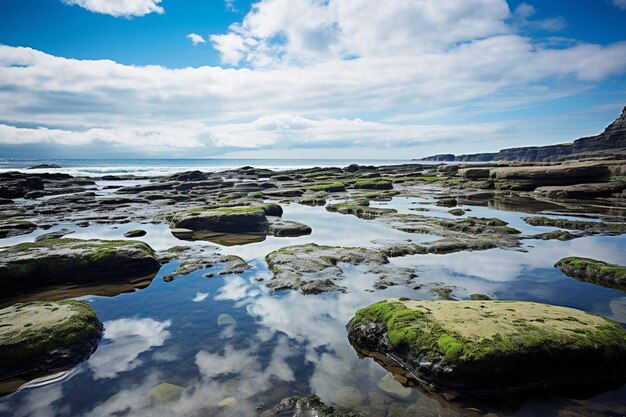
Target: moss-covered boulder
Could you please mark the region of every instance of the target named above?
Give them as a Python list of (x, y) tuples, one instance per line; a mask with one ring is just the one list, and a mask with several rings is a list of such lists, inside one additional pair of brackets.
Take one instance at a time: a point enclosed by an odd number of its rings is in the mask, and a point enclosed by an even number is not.
[(616, 265), (588, 258), (574, 257), (567, 257), (558, 261), (554, 266), (561, 270), (566, 275), (578, 280), (593, 283), (602, 286), (626, 291), (626, 266)]
[(197, 208), (177, 213), (171, 216), (171, 228), (180, 228), (198, 231), (207, 231), (229, 233), (268, 233), (269, 223), (266, 216), (282, 216), (282, 208), (276, 204), (265, 204), (261, 205), (227, 207), (207, 208)]
[(349, 340), (361, 354), (375, 358), (383, 363), (391, 363), (407, 372), (402, 376), (415, 383), (419, 382), (438, 389), (468, 394), (493, 394), (574, 383), (591, 383), (603, 381), (622, 381), (626, 376), (626, 330), (612, 320), (570, 308), (520, 301), (417, 301), (405, 299), (390, 299), (369, 306), (358, 311), (348, 325)]
[(151, 247), (144, 243), (136, 241), (60, 239), (48, 239), (42, 241), (19, 244), (0, 251), (0, 296), (6, 297), (17, 291), (39, 288), (50, 285), (74, 283), (84, 284), (99, 280), (109, 280), (137, 278), (155, 274), (161, 266)]
[(102, 335), (103, 327), (92, 308), (86, 303), (75, 301), (62, 301), (60, 302), (38, 302), (14, 305), (0, 310), (0, 319), (2, 324), (0, 328), (0, 379), (5, 379), (24, 374), (60, 369), (72, 366), (88, 357), (92, 352)]

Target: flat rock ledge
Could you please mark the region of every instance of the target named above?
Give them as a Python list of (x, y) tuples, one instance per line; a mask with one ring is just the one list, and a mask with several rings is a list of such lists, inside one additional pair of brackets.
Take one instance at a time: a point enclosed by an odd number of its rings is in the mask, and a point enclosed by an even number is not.
[(626, 377), (626, 330), (611, 320), (575, 309), (521, 301), (418, 301), (406, 299), (388, 299), (359, 310), (347, 326), (350, 341), (360, 355), (371, 357), (398, 376), (399, 380), (409, 387), (418, 384), (435, 390), (470, 395), (494, 395), (564, 385), (622, 382)]
[(103, 333), (103, 327), (94, 310), (87, 303), (76, 301), (62, 301), (58, 302), (38, 302), (19, 304), (0, 310), (1, 323), (0, 328), (0, 380), (2, 380), (29, 373), (52, 371), (75, 365), (88, 357), (94, 350)]
[(132, 279), (156, 274), (160, 267), (160, 263), (151, 247), (143, 242), (119, 240), (48, 239), (38, 242), (31, 242), (19, 244), (0, 251), (0, 296), (9, 296), (17, 291), (36, 289), (48, 285), (74, 283), (83, 284), (101, 280), (113, 281), (119, 279)]

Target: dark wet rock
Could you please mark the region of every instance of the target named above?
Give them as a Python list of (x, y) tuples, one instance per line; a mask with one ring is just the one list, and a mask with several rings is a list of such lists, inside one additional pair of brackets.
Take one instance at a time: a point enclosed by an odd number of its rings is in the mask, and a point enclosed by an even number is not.
[(555, 265), (562, 272), (566, 275), (580, 281), (588, 282), (605, 287), (617, 289), (626, 292), (626, 266), (612, 264), (588, 258), (574, 257), (567, 257), (558, 261)]
[(188, 229), (196, 231), (205, 231), (229, 233), (249, 233), (254, 232), (263, 233), (267, 233), (269, 228), (269, 223), (266, 215), (282, 213), (282, 208), (275, 204), (262, 205), (208, 208), (199, 208), (181, 212), (174, 214), (171, 218), (171, 224), (172, 228), (179, 228)]
[(457, 208), (458, 209), (453, 209), (448, 211), (449, 214), (456, 216), (462, 216), (466, 213), (465, 212), (463, 209)]
[(178, 173), (171, 176), (169, 178), (170, 181), (196, 181), (205, 180), (208, 178), (208, 174), (200, 171), (194, 170), (196, 171), (191, 171)]
[(148, 233), (144, 230), (138, 229), (133, 229), (135, 230), (131, 230), (125, 233), (124, 236), (128, 238), (133, 238), (145, 236)]
[(74, 231), (64, 228), (57, 231), (46, 233), (41, 235), (34, 239), (37, 242), (50, 239), (59, 239), (67, 235), (74, 233)]
[(21, 198), (25, 196), (28, 192), (38, 190), (43, 190), (44, 186), (41, 177), (34, 175), (28, 175), (15, 172), (7, 172), (3, 173), (0, 173), (0, 198), (10, 199)]
[(12, 204), (15, 202), (12, 199), (0, 198), (0, 205), (5, 205)]
[(264, 192), (265, 195), (271, 197), (298, 197), (303, 195), (305, 191), (304, 189), (294, 188), (292, 189), (281, 189), (265, 191)]
[(330, 193), (335, 192), (346, 192), (345, 184), (341, 182), (333, 182), (331, 183), (322, 183), (313, 185), (307, 188), (312, 191), (322, 191)]
[(457, 206), (457, 202), (456, 198), (450, 197), (445, 197), (437, 200), (436, 205), (438, 206), (449, 207), (453, 207)]
[(556, 227), (569, 230), (574, 230), (592, 233), (619, 234), (623, 234), (626, 233), (626, 223), (610, 223), (597, 221), (574, 220), (559, 218), (551, 218), (539, 216), (529, 217), (524, 218), (525, 222), (533, 226), (543, 226)]
[(52, 164), (40, 164), (29, 167), (28, 169), (57, 169), (62, 167), (60, 165), (51, 163)]
[(531, 239), (548, 240), (555, 240), (566, 241), (574, 239), (582, 235), (575, 235), (565, 230), (556, 230), (549, 232), (543, 233), (530, 236)]
[(310, 417), (314, 416), (319, 417), (360, 417), (361, 414), (351, 411), (339, 411), (332, 408), (323, 403), (319, 397), (314, 394), (309, 396), (297, 396), (285, 398), (277, 405), (261, 413), (261, 417), (269, 417), (287, 415), (294, 417)]
[(478, 293), (476, 294), (471, 294), (470, 296), (470, 300), (475, 301), (489, 301), (493, 299), (489, 296), (485, 294), (482, 294)]
[(160, 264), (156, 258), (153, 250), (146, 243), (133, 241), (84, 240), (75, 239), (50, 239), (37, 242), (22, 243), (0, 251), (0, 282), (2, 286), (0, 295), (7, 296), (17, 291), (32, 290), (51, 285), (72, 283), (81, 284), (88, 284), (96, 281), (137, 278), (155, 274), (160, 269)]
[(581, 184), (566, 186), (548, 186), (535, 189), (535, 193), (541, 197), (551, 199), (586, 199), (610, 196), (615, 193), (619, 193), (626, 188), (626, 182), (616, 181), (616, 182)]
[(27, 234), (31, 233), (38, 228), (36, 225), (30, 221), (9, 219), (4, 221), (0, 225), (0, 238), (5, 238)]
[(368, 178), (366, 179), (359, 179), (353, 183), (353, 187), (359, 189), (384, 190), (394, 189), (392, 182), (379, 178)]
[(353, 173), (359, 171), (360, 167), (358, 164), (351, 164), (345, 168), (344, 167), (344, 171), (351, 173)]
[(292, 237), (308, 235), (312, 233), (312, 230), (310, 226), (297, 222), (293, 221), (281, 220), (271, 222), (268, 230), (269, 234), (274, 236), (281, 237)]
[(28, 373), (51, 371), (72, 366), (87, 358), (93, 351), (102, 335), (103, 327), (92, 308), (86, 303), (75, 301), (61, 301), (59, 302), (39, 302), (14, 305), (0, 310), (1, 323), (0, 330), (0, 355), (3, 359), (0, 363), (0, 379), (5, 379)]
[(441, 391), (468, 394), (496, 394), (563, 385), (623, 381), (626, 376), (626, 330), (611, 320), (574, 309), (529, 302), (511, 301), (417, 301), (405, 299), (390, 299), (369, 306), (358, 311), (348, 325), (349, 340), (361, 355), (373, 357), (384, 363), (392, 363), (406, 371), (407, 382), (420, 382)]

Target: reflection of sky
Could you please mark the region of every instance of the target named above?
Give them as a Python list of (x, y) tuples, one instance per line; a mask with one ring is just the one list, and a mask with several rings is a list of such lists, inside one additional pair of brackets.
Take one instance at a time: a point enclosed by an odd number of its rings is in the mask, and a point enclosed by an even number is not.
[[(114, 414), (122, 416), (257, 415), (256, 407), (262, 404), (267, 408), (290, 395), (316, 393), (329, 403), (342, 402), (338, 395), (349, 387), (358, 390), (365, 402), (371, 392), (386, 395), (376, 385), (386, 372), (371, 360), (360, 360), (347, 341), (345, 325), (358, 309), (385, 298), (402, 296), (424, 299), (435, 297), (427, 291), (435, 284), (454, 286), (453, 296), (464, 299), (473, 293), (491, 294), (501, 299), (512, 298), (533, 300), (576, 307), (626, 322), (623, 293), (564, 277), (553, 265), (561, 257), (576, 255), (624, 263), (626, 237), (588, 237), (567, 242), (526, 240), (522, 251), (493, 250), (442, 255), (420, 255), (391, 259), (392, 266), (413, 268), (419, 271), (415, 283), (423, 286), (418, 290), (410, 290), (401, 286), (370, 292), (376, 276), (359, 272), (359, 268), (345, 268), (345, 277), (341, 282), (349, 292), (306, 296), (295, 292), (269, 293), (258, 279), (269, 280), (271, 276), (262, 258), (265, 254), (280, 246), (313, 241), (322, 244), (371, 246), (371, 240), (402, 240), (421, 236), (394, 231), (374, 222), (326, 212), (323, 207), (313, 208), (286, 204), (284, 218), (313, 225), (314, 235), (298, 238), (269, 238), (263, 243), (222, 249), (253, 261), (255, 269), (242, 274), (206, 279), (201, 270), (165, 283), (161, 278), (176, 267), (175, 263), (166, 264), (147, 289), (110, 298), (90, 297), (90, 301), (107, 328), (105, 337), (94, 354), (68, 378), (50, 385), (23, 390), (0, 399), (0, 416), (105, 416)], [(149, 231), (144, 240), (158, 249), (180, 244), (163, 225), (127, 224), (115, 229), (107, 225), (86, 227), (70, 237), (120, 238), (127, 229), (140, 228)], [(178, 402), (155, 406), (148, 392), (163, 381), (186, 388)], [(449, 415), (453, 412), (415, 391), (406, 401), (387, 397), (389, 403), (406, 405), (415, 403), (426, 404), (433, 415)], [(231, 396), (237, 399), (236, 410), (215, 408), (219, 402)], [(217, 326), (219, 314), (230, 314), (237, 322), (236, 326)], [(541, 404), (543, 415), (559, 414), (552, 401)], [(523, 214), (497, 212), (499, 218), (512, 222)], [(488, 212), (473, 208), (471, 215), (495, 216)], [(529, 415), (527, 407), (515, 415)], [(617, 393), (626, 394), (625, 387)]]
[(138, 319), (130, 319), (124, 318), (110, 321), (104, 323), (105, 331), (103, 339), (89, 361), (89, 365), (93, 372), (95, 379), (106, 378), (112, 378), (120, 373), (134, 369), (142, 364), (139, 355), (157, 346), (161, 346), (170, 335), (170, 331), (165, 330), (172, 324), (169, 320), (160, 322), (150, 318)]

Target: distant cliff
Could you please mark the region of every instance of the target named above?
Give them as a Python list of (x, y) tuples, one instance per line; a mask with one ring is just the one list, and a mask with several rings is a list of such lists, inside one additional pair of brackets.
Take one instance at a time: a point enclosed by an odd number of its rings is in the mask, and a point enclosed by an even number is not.
[(456, 156), (452, 154), (443, 154), (426, 157), (420, 160), (433, 161), (449, 161), (472, 162), (495, 161), (517, 161), (526, 162), (562, 160), (593, 156), (595, 154), (602, 155), (614, 150), (619, 150), (626, 155), (626, 106), (621, 115), (599, 135), (595, 136), (577, 139), (572, 144), (566, 144), (532, 147), (525, 147), (504, 149), (494, 153), (487, 153), (460, 155)]

